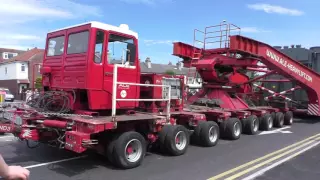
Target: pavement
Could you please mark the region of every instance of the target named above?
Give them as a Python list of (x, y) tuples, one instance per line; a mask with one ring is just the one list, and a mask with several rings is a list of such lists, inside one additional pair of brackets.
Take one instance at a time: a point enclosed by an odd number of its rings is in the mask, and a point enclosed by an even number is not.
[(20, 142), (11, 136), (7, 135), (0, 137), (0, 152), (8, 164), (15, 165), (20, 165), (29, 169), (31, 173), (30, 180), (106, 180), (130, 180), (134, 179), (139, 180), (202, 180), (225, 179), (300, 179), (304, 178), (308, 179), (315, 179), (320, 172), (320, 170), (317, 170), (320, 157), (317, 153), (320, 141), (320, 121), (315, 119), (297, 119), (293, 125), (252, 136), (248, 135), (242, 135), (240, 139), (235, 141), (220, 140), (217, 146), (209, 148), (190, 146), (186, 154), (176, 157), (167, 156), (153, 152), (149, 152), (141, 166), (133, 169), (125, 170), (117, 169), (110, 165), (107, 160), (103, 157), (90, 152), (83, 155), (79, 155), (63, 150), (61, 150), (43, 145), (33, 149), (28, 148), (25, 142)]

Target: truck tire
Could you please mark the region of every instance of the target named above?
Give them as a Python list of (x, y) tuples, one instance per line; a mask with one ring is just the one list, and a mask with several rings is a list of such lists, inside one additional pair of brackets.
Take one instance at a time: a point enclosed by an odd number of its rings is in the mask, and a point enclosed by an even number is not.
[(217, 123), (213, 121), (200, 121), (194, 132), (192, 136), (193, 141), (197, 144), (206, 147), (210, 147), (214, 146), (218, 143), (220, 136), (219, 127)]
[(113, 164), (115, 164), (114, 156), (113, 154), (114, 150), (114, 146), (116, 141), (118, 137), (118, 135), (117, 135), (113, 137), (112, 138), (108, 143), (107, 143), (105, 151), (105, 155), (110, 163)]
[(114, 141), (113, 158), (114, 164), (118, 167), (123, 169), (127, 169), (134, 168), (140, 165), (142, 162), (145, 156), (146, 152), (146, 141), (144, 137), (139, 133), (134, 131), (130, 131), (128, 132), (123, 133)]
[(291, 111), (287, 111), (286, 113), (285, 111), (284, 120), (284, 124), (287, 125), (292, 125), (293, 123), (293, 112)]
[(283, 127), (284, 123), (284, 114), (281, 112), (277, 112), (275, 116), (274, 123), (274, 127), (280, 128)]
[(243, 132), (246, 134), (250, 135), (254, 135), (258, 133), (259, 127), (259, 120), (257, 116), (255, 115), (251, 115), (247, 118), (245, 120), (244, 118), (242, 122), (243, 124)]
[(159, 139), (161, 148), (163, 150), (167, 153), (174, 156), (178, 156), (183, 154), (187, 151), (190, 140), (188, 131), (184, 126), (180, 125), (165, 125), (159, 135)]
[(239, 139), (241, 135), (242, 131), (242, 126), (241, 121), (237, 118), (230, 118), (224, 121), (220, 124), (220, 130), (222, 137), (227, 138), (225, 139), (235, 140)]
[(269, 131), (273, 126), (273, 122), (272, 115), (270, 113), (266, 113), (260, 117), (260, 130), (267, 131)]
[(276, 112), (271, 112), (271, 116), (273, 120), (274, 121), (276, 117)]

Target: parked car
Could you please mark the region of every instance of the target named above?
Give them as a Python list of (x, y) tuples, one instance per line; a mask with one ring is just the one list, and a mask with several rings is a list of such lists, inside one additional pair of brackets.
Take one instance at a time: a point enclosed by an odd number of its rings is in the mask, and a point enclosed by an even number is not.
[(13, 102), (15, 97), (14, 96), (10, 91), (9, 89), (5, 88), (0, 88), (0, 91), (4, 91), (6, 93), (5, 97), (5, 101), (8, 102)]

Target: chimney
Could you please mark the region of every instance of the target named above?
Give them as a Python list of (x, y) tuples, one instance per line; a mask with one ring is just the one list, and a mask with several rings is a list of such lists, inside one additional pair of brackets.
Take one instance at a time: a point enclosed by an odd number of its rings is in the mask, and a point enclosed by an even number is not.
[(151, 61), (149, 57), (147, 57), (145, 61), (145, 63), (146, 63), (148, 68), (151, 68)]
[(180, 61), (176, 64), (178, 69), (181, 70), (183, 66), (183, 65)]

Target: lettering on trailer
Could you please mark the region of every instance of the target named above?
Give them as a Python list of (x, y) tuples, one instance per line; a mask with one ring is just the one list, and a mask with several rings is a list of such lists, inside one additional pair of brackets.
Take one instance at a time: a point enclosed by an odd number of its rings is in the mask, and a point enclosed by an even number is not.
[(307, 81), (312, 82), (312, 77), (299, 69), (300, 68), (296, 67), (292, 64), (291, 64), (287, 61), (282, 58), (281, 58), (274, 53), (267, 49), (266, 52), (267, 57), (268, 57), (285, 67), (307, 80)]
[(120, 89), (129, 89), (130, 87), (130, 85), (126, 84), (119, 84), (118, 87)]
[(0, 125), (0, 132), (11, 132), (11, 126), (9, 125)]

